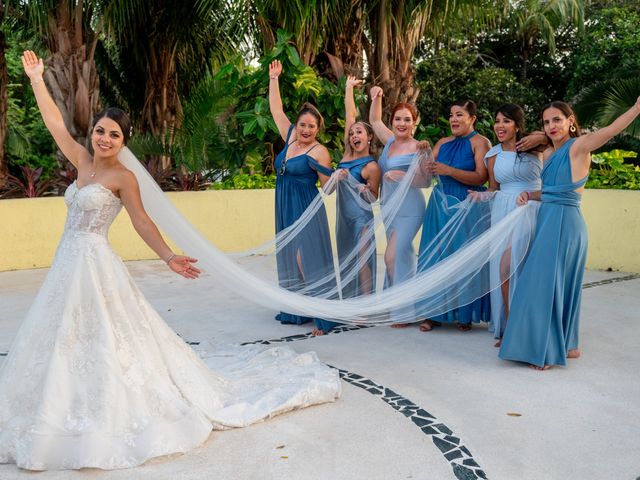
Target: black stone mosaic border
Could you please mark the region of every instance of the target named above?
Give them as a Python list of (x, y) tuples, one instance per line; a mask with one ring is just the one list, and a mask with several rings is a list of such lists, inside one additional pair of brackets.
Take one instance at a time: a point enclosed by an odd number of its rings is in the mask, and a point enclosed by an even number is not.
[(582, 288), (585, 289), (603, 285), (620, 282), (632, 280), (640, 278), (640, 274), (632, 274), (624, 276), (606, 279), (594, 282), (587, 283), (583, 284)]
[[(266, 340), (259, 340), (241, 343), (241, 345), (249, 345), (253, 344), (262, 345), (269, 345), (281, 343), (285, 343), (313, 338), (312, 331), (307, 333), (294, 335), (278, 338)], [(368, 328), (372, 328), (374, 326), (368, 325), (359, 326), (351, 325), (339, 325), (323, 335), (323, 336), (336, 334)]]
[(413, 422), (423, 433), (431, 438), (434, 444), (438, 448), (450, 465), (455, 476), (459, 480), (475, 480), (488, 478), (469, 450), (459, 437), (455, 436), (454, 432), (441, 422), (437, 418), (408, 399), (398, 394), (392, 390), (369, 379), (345, 370), (337, 369), (342, 380), (366, 391), (379, 398), (390, 406)]

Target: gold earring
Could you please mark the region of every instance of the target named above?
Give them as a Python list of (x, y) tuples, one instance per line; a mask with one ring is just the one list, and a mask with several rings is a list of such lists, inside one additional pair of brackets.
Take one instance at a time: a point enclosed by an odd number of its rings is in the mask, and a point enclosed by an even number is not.
[(575, 125), (572, 124), (570, 127), (570, 131), (571, 133), (575, 133), (577, 129), (576, 129)]

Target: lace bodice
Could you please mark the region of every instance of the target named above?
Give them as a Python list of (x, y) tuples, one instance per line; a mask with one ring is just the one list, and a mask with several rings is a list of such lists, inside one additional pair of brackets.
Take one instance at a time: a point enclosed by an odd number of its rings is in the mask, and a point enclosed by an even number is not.
[(109, 228), (122, 208), (122, 202), (110, 190), (99, 183), (92, 183), (78, 189), (76, 181), (67, 188), (64, 196), (68, 209), (65, 229), (66, 233), (76, 232), (95, 233), (106, 237)]

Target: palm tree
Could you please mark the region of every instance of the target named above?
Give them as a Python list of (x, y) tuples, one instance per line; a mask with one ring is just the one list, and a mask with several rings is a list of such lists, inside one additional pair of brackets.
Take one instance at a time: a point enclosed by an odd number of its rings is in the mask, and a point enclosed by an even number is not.
[[(241, 39), (242, 29), (237, 28), (238, 20), (235, 9), (226, 0), (188, 0), (168, 2), (161, 0), (137, 0), (133, 2), (114, 2), (105, 12), (104, 20), (107, 34), (105, 50), (109, 63), (105, 68), (105, 73), (114, 88), (112, 93), (117, 98), (126, 102), (136, 118), (142, 131), (162, 140), (168, 148), (173, 144), (182, 116), (181, 96), (186, 94), (191, 86), (195, 85), (212, 66), (235, 52)], [(132, 89), (139, 89), (134, 96), (127, 94)], [(163, 163), (169, 163), (167, 156)]]
[(584, 0), (521, 0), (510, 4), (511, 9), (508, 15), (507, 22), (520, 45), (520, 53), (522, 60), (520, 78), (523, 83), (527, 78), (527, 72), (529, 59), (537, 41), (542, 41), (547, 47), (551, 55), (555, 54), (555, 34), (560, 27), (573, 25), (580, 33), (584, 27)]
[(449, 20), (459, 18), (463, 13), (471, 19), (466, 24), (485, 24), (503, 12), (501, 7), (507, 0), (494, 1), (486, 0), (405, 0), (401, 1), (383, 0), (297, 0), (293, 2), (284, 0), (260, 0), (255, 2), (253, 13), (261, 35), (267, 39), (259, 48), (264, 54), (275, 42), (275, 30), (281, 27), (294, 35), (296, 46), (303, 61), (311, 66), (319, 55), (323, 54), (329, 59), (334, 77), (339, 77), (346, 68), (362, 73), (363, 58), (366, 57), (369, 76), (385, 89), (386, 107), (403, 100), (414, 102), (419, 92), (415, 85), (412, 62), (415, 49), (425, 36), (434, 36), (441, 32)]
[(247, 13), (253, 20), (254, 43), (261, 57), (268, 54), (277, 43), (277, 30), (281, 29), (294, 35), (293, 42), (303, 62), (310, 66), (319, 63), (328, 63), (329, 69), (326, 74), (335, 78), (342, 76), (346, 65), (351, 72), (362, 74), (364, 28), (366, 24), (364, 16), (366, 2), (362, 0), (260, 0), (247, 3)]
[(34, 0), (26, 3), (28, 21), (41, 36), (49, 49), (50, 55), (45, 61), (46, 66), (44, 79), (64, 119), (66, 125), (74, 138), (80, 143), (88, 147), (90, 143), (91, 122), (99, 107), (99, 81), (94, 60), (95, 49), (98, 41), (98, 35), (92, 28), (100, 8), (106, 5), (109, 1), (87, 0)]
[[(594, 83), (579, 94), (575, 110), (582, 124), (588, 125), (607, 126), (634, 104), (640, 94), (640, 78), (636, 77), (620, 78), (612, 78)], [(640, 120), (636, 119), (632, 124), (623, 131), (622, 136), (627, 135), (636, 139), (640, 139)]]

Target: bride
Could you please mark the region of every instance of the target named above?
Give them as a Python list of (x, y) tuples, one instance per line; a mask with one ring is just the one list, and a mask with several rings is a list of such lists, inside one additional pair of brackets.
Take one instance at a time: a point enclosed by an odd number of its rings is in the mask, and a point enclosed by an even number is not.
[(341, 392), (337, 372), (320, 363), (313, 353), (298, 355), (290, 349), (238, 349), (234, 358), (201, 360), (161, 319), (137, 288), (119, 257), (111, 250), (107, 238), (108, 228), (124, 205), (138, 234), (167, 264), (170, 269), (188, 279), (196, 279), (200, 273), (193, 258), (172, 253), (145, 211), (135, 175), (120, 163), (117, 156), (131, 135), (131, 122), (122, 110), (110, 108), (96, 115), (91, 134), (93, 154), (72, 139), (43, 81), (44, 63), (30, 50), (21, 57), (44, 121), (63, 154), (78, 169), (78, 178), (64, 193), (68, 211), (64, 233), (47, 276), (14, 341), (0, 372), (0, 461), (32, 470), (95, 468), (110, 469), (133, 467), (157, 456), (187, 451), (205, 442), (212, 429), (242, 427), (288, 410), (335, 400)]

